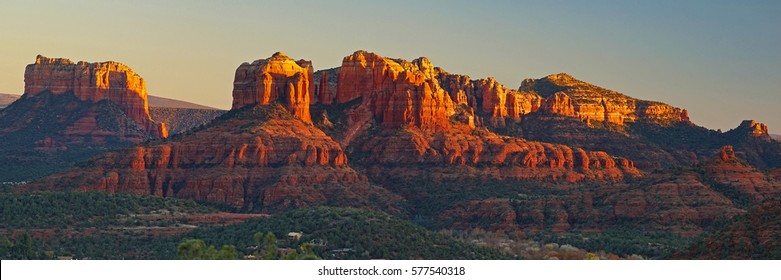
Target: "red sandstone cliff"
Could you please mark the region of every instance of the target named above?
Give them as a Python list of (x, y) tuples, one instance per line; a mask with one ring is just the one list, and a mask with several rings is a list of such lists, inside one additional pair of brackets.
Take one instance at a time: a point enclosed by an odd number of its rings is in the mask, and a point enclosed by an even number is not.
[(56, 95), (70, 93), (84, 101), (98, 102), (102, 100), (108, 100), (116, 105), (142, 128), (150, 133), (155, 137), (167, 137), (167, 132), (164, 124), (154, 122), (149, 115), (146, 85), (144, 79), (142, 78), (126, 65), (114, 61), (96, 63), (80, 62), (74, 63), (67, 59), (61, 58), (49, 58), (39, 55), (34, 63), (27, 66), (25, 70), (25, 93), (23, 97), (31, 97), (44, 92), (50, 92)]
[(250, 105), (266, 105), (275, 102), (281, 104), (292, 114), (306, 123), (312, 123), (309, 107), (314, 93), (313, 75), (314, 73), (311, 62), (303, 60), (295, 61), (288, 57), (284, 53), (278, 52), (267, 59), (262, 59), (249, 63), (244, 63), (237, 68), (234, 81), (232, 109), (238, 109)]
[(545, 98), (549, 98), (560, 92), (566, 94), (572, 101), (575, 116), (583, 120), (596, 121), (605, 121), (621, 125), (627, 122), (646, 122), (666, 125), (689, 121), (688, 112), (683, 109), (676, 108), (662, 103), (635, 99), (620, 93), (583, 82), (565, 73), (546, 76), (541, 79), (527, 79), (521, 84), (520, 91), (533, 92)]
[(336, 98), (336, 103), (345, 103), (360, 98), (362, 103), (372, 114), (384, 128), (393, 128), (405, 125), (411, 125), (426, 130), (446, 129), (450, 125), (447, 119), (455, 113), (453, 103), (449, 96), (439, 85), (438, 81), (432, 77), (432, 69), (425, 68), (431, 64), (422, 58), (412, 63), (398, 59), (387, 59), (373, 53), (358, 51), (353, 54), (344, 58), (339, 74)]
[(390, 212), (401, 212), (399, 205), (402, 199), (382, 188), (370, 184), (367, 178), (347, 165), (347, 157), (341, 146), (330, 137), (309, 123), (310, 63), (302, 61), (296, 62), (278, 52), (272, 58), (239, 66), (234, 85), (234, 109), (219, 118), (204, 128), (157, 143), (151, 143), (101, 155), (78, 168), (48, 177), (26, 186), (25, 190), (73, 189), (83, 191), (103, 191), (185, 198), (203, 202), (215, 203), (247, 211), (275, 212), (292, 207), (327, 205), (372, 208)]
[(781, 193), (781, 182), (756, 169), (746, 164), (741, 160), (737, 158), (732, 146), (724, 146), (719, 152), (717, 156), (713, 159), (703, 164), (702, 168), (707, 176), (711, 177), (713, 182), (719, 185), (733, 194), (734, 198), (753, 203), (757, 203), (767, 198), (776, 196)]

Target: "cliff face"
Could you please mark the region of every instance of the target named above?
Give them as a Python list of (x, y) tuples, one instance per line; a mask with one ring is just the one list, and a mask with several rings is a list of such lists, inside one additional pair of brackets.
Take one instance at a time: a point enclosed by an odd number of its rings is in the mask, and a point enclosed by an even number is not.
[(150, 133), (154, 137), (167, 137), (167, 132), (164, 124), (154, 122), (149, 115), (147, 93), (144, 79), (127, 66), (117, 62), (110, 62), (92, 63), (82, 62), (74, 63), (67, 59), (61, 58), (49, 58), (39, 55), (34, 63), (27, 66), (25, 70), (25, 93), (23, 98), (28, 98), (44, 92), (50, 92), (56, 95), (71, 93), (83, 101), (98, 102), (102, 100), (108, 100), (116, 105), (142, 128)]
[(27, 66), (25, 70), (25, 92), (23, 96), (0, 112), (0, 140), (7, 142), (3, 149), (3, 154), (10, 158), (23, 157), (20, 153), (29, 153), (33, 150), (47, 152), (42, 154), (28, 155), (30, 158), (21, 162), (47, 162), (44, 166), (48, 167), (48, 162), (57, 162), (55, 165), (73, 161), (82, 156), (64, 158), (48, 153), (67, 151), (76, 153), (80, 151), (86, 156), (96, 151), (126, 146), (148, 140), (167, 137), (168, 133), (165, 124), (153, 121), (149, 115), (147, 93), (144, 80), (126, 65), (115, 62), (90, 63), (84, 62), (75, 63), (63, 58), (47, 58), (39, 55), (34, 63)]
[[(450, 74), (435, 66), (423, 56), (410, 62), (399, 59), (388, 59), (373, 53), (359, 51), (344, 58), (339, 74), (336, 103), (346, 104), (360, 99), (359, 103), (346, 110), (346, 130), (342, 135), (342, 145), (361, 153), (359, 164), (381, 168), (401, 165), (414, 169), (422, 166), (489, 166), (509, 169), (500, 175), (509, 178), (538, 180), (543, 179), (564, 180), (572, 182), (584, 180), (619, 180), (625, 176), (639, 176), (631, 161), (612, 157), (604, 152), (588, 151), (555, 144), (526, 141), (522, 139), (498, 135), (478, 126), (503, 127), (507, 121), (519, 121), (522, 115), (539, 110), (542, 99), (535, 94), (508, 89), (491, 78), (471, 81), (467, 76)], [(557, 95), (548, 110), (566, 113), (571, 106), (566, 95)], [(461, 175), (466, 176), (495, 173), (489, 168), (480, 167)], [(371, 126), (371, 118), (379, 125), (379, 131), (369, 132), (367, 126)], [(358, 142), (352, 141), (354, 134), (369, 133)], [(408, 170), (410, 175), (419, 174), (413, 170)]]
[(316, 98), (312, 100), (311, 99), (312, 103), (318, 102), (325, 105), (329, 105), (333, 103), (337, 92), (338, 78), (340, 68), (335, 68), (323, 70), (315, 72), (313, 76), (314, 78), (314, 82), (316, 85), (314, 94)]
[(384, 58), (376, 54), (363, 51), (359, 51), (344, 58), (339, 74), (336, 98), (336, 103), (346, 103), (361, 98), (364, 106), (380, 124), (384, 128), (395, 128), (404, 125), (411, 125), (426, 130), (434, 130), (445, 129), (449, 127), (448, 119), (455, 113), (453, 103), (448, 94), (440, 87), (438, 81), (433, 76), (433, 69), (427, 59), (421, 58), (411, 63), (400, 59), (395, 60)]
[[(293, 207), (324, 205), (372, 208), (397, 213), (409, 212), (453, 228), (518, 229), (533, 232), (599, 231), (630, 226), (643, 230), (671, 232), (689, 236), (708, 230), (715, 223), (743, 214), (746, 207), (781, 191), (777, 181), (766, 174), (742, 162), (763, 161), (768, 167), (777, 167), (779, 143), (767, 140), (767, 126), (750, 121), (725, 134), (691, 125), (686, 111), (661, 103), (639, 100), (582, 82), (564, 73), (524, 82), (518, 90), (507, 88), (491, 78), (473, 80), (467, 76), (448, 73), (423, 57), (410, 61), (387, 58), (361, 50), (344, 58), (341, 67), (313, 72), (311, 62), (292, 59), (281, 53), (239, 66), (235, 75), (232, 110), (206, 126), (172, 138), (102, 155), (77, 168), (25, 186), (29, 190), (67, 188), (178, 197), (220, 204), (247, 211), (274, 212)], [(106, 125), (102, 116), (106, 110), (86, 111), (67, 123), (74, 124), (63, 132), (72, 135), (92, 133), (82, 128)], [(66, 79), (54, 79), (36, 98), (64, 97), (51, 91)], [(50, 149), (68, 148), (55, 139), (43, 139), (39, 144)], [(77, 103), (94, 101), (71, 95), (72, 101), (56, 103), (75, 108)], [(662, 171), (642, 173), (634, 165), (641, 166)], [(713, 159), (714, 152), (733, 141), (734, 148), (725, 147)], [(116, 120), (121, 127), (135, 122)], [(114, 104), (105, 99), (97, 103)]]
[[(486, 176), (509, 179), (548, 180), (569, 182), (592, 181), (612, 181), (621, 180), (626, 176), (633, 177), (639, 175), (632, 162), (626, 159), (615, 158), (603, 152), (589, 151), (556, 144), (537, 142), (497, 135), (489, 132), (482, 132), (478, 134), (451, 131), (443, 133), (427, 134), (413, 128), (398, 132), (376, 135), (362, 145), (359, 152), (368, 156), (361, 159), (360, 163), (378, 168), (408, 168), (404, 173), (411, 177), (423, 175), (419, 170), (424, 170), (430, 176), (447, 178), (464, 177), (477, 177)], [(443, 170), (449, 168), (458, 166), (467, 167), (460, 172), (448, 172)]]
[(775, 180), (770, 176), (744, 163), (736, 157), (732, 146), (723, 146), (718, 155), (711, 160), (703, 164), (702, 168), (709, 177), (734, 199), (738, 201), (750, 203), (757, 203), (766, 198), (773, 197), (781, 192), (781, 182)]
[(246, 211), (263, 212), (277, 212), (288, 208), (324, 205), (371, 208), (396, 213), (402, 212), (400, 197), (369, 183), (367, 178), (349, 167), (346, 154), (338, 143), (311, 124), (309, 116), (309, 96), (311, 92), (311, 64), (302, 60), (295, 61), (277, 52), (272, 58), (243, 64), (238, 68), (234, 85), (234, 108), (206, 126), (161, 142), (142, 145), (128, 149), (104, 154), (75, 169), (51, 176), (26, 186), (25, 190), (73, 189), (83, 191), (123, 192), (136, 194), (183, 198), (219, 204)]
[(266, 105), (276, 102), (283, 105), (289, 112), (306, 123), (312, 123), (309, 106), (314, 94), (313, 73), (312, 63), (304, 60), (294, 61), (281, 52), (277, 52), (267, 59), (257, 60), (251, 63), (244, 63), (237, 68), (234, 81), (232, 109), (238, 109), (251, 105)]
[(79, 168), (45, 178), (29, 185), (25, 190), (73, 189), (83, 191), (102, 191), (185, 198), (203, 202), (215, 203), (247, 211), (272, 212), (293, 207), (324, 205), (355, 206), (397, 212), (400, 198), (383, 189), (369, 184), (366, 178), (347, 166), (347, 157), (339, 145), (321, 131), (291, 115), (281, 107), (263, 106), (234, 110), (221, 117), (204, 129), (157, 144), (143, 145), (121, 151), (106, 153), (84, 164)]
[(582, 120), (606, 122), (622, 125), (626, 122), (643, 122), (667, 125), (689, 121), (687, 110), (677, 108), (661, 103), (635, 99), (617, 92), (609, 90), (580, 81), (567, 74), (562, 73), (547, 76), (541, 79), (526, 79), (521, 85), (520, 90), (536, 93), (545, 98), (549, 98), (560, 92), (565, 94), (571, 98), (574, 109), (574, 115)]

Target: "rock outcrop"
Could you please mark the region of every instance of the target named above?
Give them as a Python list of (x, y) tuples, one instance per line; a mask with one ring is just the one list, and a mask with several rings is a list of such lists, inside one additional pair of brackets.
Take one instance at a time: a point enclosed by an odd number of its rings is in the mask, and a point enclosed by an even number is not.
[(234, 108), (204, 127), (160, 142), (148, 143), (124, 150), (102, 154), (78, 168), (45, 178), (25, 186), (25, 190), (75, 189), (81, 191), (104, 191), (183, 198), (218, 204), (245, 211), (262, 212), (275, 212), (290, 208), (323, 205), (371, 208), (396, 213), (403, 212), (400, 197), (369, 183), (367, 178), (348, 166), (346, 154), (338, 143), (311, 124), (309, 112), (311, 64), (303, 60), (295, 61), (277, 52), (271, 59), (242, 64), (237, 71), (234, 92)]
[(781, 221), (778, 217), (778, 213), (781, 213), (781, 196), (774, 196), (751, 208), (745, 216), (735, 220), (722, 229), (708, 235), (681, 251), (673, 254), (672, 259), (711, 259), (715, 260), (734, 259), (748, 259), (769, 260), (781, 258), (781, 245), (778, 241), (781, 236)]
[(744, 120), (738, 127), (727, 132), (727, 134), (733, 135), (739, 137), (741, 136), (746, 137), (761, 139), (769, 142), (772, 138), (768, 132), (768, 126), (762, 123), (757, 122), (754, 120)]
[(488, 115), (488, 125), (495, 127), (504, 127), (507, 119), (518, 121), (521, 116), (537, 111), (540, 107), (541, 98), (536, 94), (508, 89), (490, 77), (486, 79), (481, 79), (474, 81), (474, 85), (475, 91), (474, 95), (476, 99), (482, 101), (482, 111)]
[(522, 82), (520, 91), (532, 92), (538, 94), (544, 98), (549, 98), (560, 92), (564, 93), (571, 98), (575, 116), (583, 120), (594, 121), (602, 121), (622, 125), (626, 122), (645, 122), (663, 125), (669, 125), (689, 121), (688, 112), (683, 109), (676, 108), (662, 103), (635, 99), (620, 93), (583, 82), (565, 73), (546, 76), (541, 79), (527, 79)]
[(567, 94), (562, 92), (557, 92), (543, 101), (542, 111), (565, 116), (574, 117), (575, 113), (574, 107), (571, 100)]
[(281, 52), (276, 52), (270, 58), (257, 60), (251, 63), (244, 63), (237, 68), (234, 81), (232, 109), (239, 109), (246, 106), (257, 105), (267, 105), (273, 103), (280, 103), (292, 114), (306, 123), (312, 123), (309, 107), (314, 93), (313, 75), (314, 73), (311, 62), (303, 60), (295, 61)]
[[(339, 74), (336, 104), (359, 103), (344, 111), (347, 116), (345, 132), (340, 133), (342, 145), (361, 153), (359, 164), (381, 169), (388, 166), (407, 166), (411, 169), (435, 166), (471, 166), (472, 171), (457, 175), (470, 176), (500, 173), (496, 176), (516, 179), (580, 181), (585, 180), (619, 180), (625, 176), (640, 175), (631, 161), (612, 157), (604, 152), (590, 151), (547, 143), (526, 141), (522, 139), (498, 135), (478, 126), (504, 127), (507, 121), (520, 121), (521, 116), (539, 110), (542, 99), (536, 94), (508, 89), (492, 78), (473, 80), (466, 76), (450, 74), (434, 66), (427, 58), (421, 57), (410, 62), (400, 59), (388, 59), (373, 53), (358, 51), (344, 58)], [(562, 93), (551, 99), (549, 109), (563, 114), (572, 109), (567, 97)], [(375, 120), (380, 129), (362, 137), (363, 141), (353, 142), (355, 134), (368, 133), (367, 125), (371, 126), (371, 119)], [(501, 172), (485, 166), (507, 169)], [(415, 170), (410, 170), (409, 175), (417, 174)]]
[[(584, 180), (599, 181), (618, 181), (626, 176), (633, 177), (640, 175), (630, 160), (615, 158), (603, 152), (589, 151), (556, 144), (527, 141), (523, 139), (501, 136), (488, 132), (478, 134), (450, 131), (445, 133), (427, 134), (413, 128), (398, 132), (376, 135), (361, 146), (359, 152), (366, 155), (360, 163), (364, 165), (381, 166), (405, 166), (411, 169), (406, 173), (413, 177), (421, 174), (413, 169), (418, 169), (431, 176), (456, 177), (476, 177), (487, 176), (506, 179), (548, 180), (571, 182), (579, 182)], [(448, 166), (469, 166), (468, 172), (433, 172), (437, 167), (448, 168)]]
[(104, 191), (183, 198), (218, 204), (253, 212), (273, 212), (292, 207), (328, 205), (363, 207), (398, 212), (400, 198), (379, 187), (369, 184), (366, 178), (348, 166), (346, 156), (339, 145), (321, 131), (293, 116), (280, 106), (269, 105), (234, 110), (214, 121), (208, 127), (161, 143), (143, 145), (124, 150), (104, 154), (75, 169), (48, 177), (28, 185), (24, 190), (51, 190), (72, 189), (82, 191)]
[(150, 133), (154, 137), (162, 138), (167, 137), (167, 132), (164, 124), (155, 122), (149, 117), (146, 85), (144, 79), (142, 78), (126, 65), (112, 61), (96, 63), (80, 62), (74, 63), (64, 58), (49, 58), (38, 55), (34, 64), (28, 65), (25, 70), (25, 93), (23, 98), (29, 98), (44, 92), (50, 92), (56, 95), (69, 93), (74, 95), (82, 101), (98, 102), (104, 100), (108, 100), (117, 106), (143, 129)]
[(336, 103), (346, 103), (361, 98), (364, 105), (380, 123), (383, 128), (395, 128), (405, 125), (410, 125), (426, 130), (441, 130), (449, 127), (449, 118), (455, 113), (453, 103), (449, 96), (440, 86), (437, 80), (432, 77), (433, 73), (430, 64), (427, 59), (421, 58), (412, 63), (399, 59), (388, 59), (372, 53), (363, 51), (358, 51), (344, 58), (342, 65), (339, 71), (338, 86), (336, 98)]
[(311, 101), (316, 101), (320, 103), (325, 105), (329, 105), (333, 103), (336, 97), (338, 81), (338, 75), (340, 68), (336, 67), (338, 68), (334, 68), (318, 71), (313, 74), (314, 79), (314, 83), (317, 85), (314, 93), (316, 98)]
[(726, 193), (731, 199), (745, 203), (757, 203), (766, 198), (775, 196), (781, 193), (781, 183), (759, 170), (744, 163), (744, 161), (737, 158), (732, 146), (727, 145), (723, 147), (713, 159), (703, 164), (702, 169), (706, 175)]
[(493, 230), (512, 230), (519, 229), (533, 234), (542, 232), (565, 233), (575, 228), (583, 232), (597, 232), (617, 227), (622, 228), (631, 228), (647, 231), (661, 231), (684, 236), (696, 236), (711, 229), (714, 223), (728, 220), (746, 212), (728, 198), (708, 184), (702, 182), (697, 172), (685, 172), (677, 175), (667, 174), (655, 174), (644, 179), (637, 185), (619, 184), (601, 186), (594, 189), (581, 189), (573, 191), (558, 190), (556, 195), (528, 195), (529, 190), (522, 189), (512, 189), (515, 195), (508, 199), (494, 198), (468, 201), (456, 204), (441, 212), (437, 219), (445, 222), (444, 226), (457, 229), (464, 229), (477, 227)]

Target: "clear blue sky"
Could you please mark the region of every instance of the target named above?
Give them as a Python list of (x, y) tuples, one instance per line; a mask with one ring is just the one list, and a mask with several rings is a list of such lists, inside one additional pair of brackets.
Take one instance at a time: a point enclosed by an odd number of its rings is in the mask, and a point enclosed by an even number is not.
[(224, 108), (230, 107), (233, 75), (236, 67), (243, 62), (268, 57), (275, 51), (282, 51), (294, 58), (312, 60), (316, 70), (339, 66), (343, 57), (361, 48), (384, 56), (408, 59), (424, 56), (450, 72), (466, 74), (476, 78), (492, 76), (510, 88), (517, 88), (523, 78), (538, 78), (552, 73), (567, 72), (582, 80), (644, 99), (656, 100), (689, 109), (693, 121), (705, 127), (727, 129), (737, 126), (742, 119), (755, 119), (769, 125), (772, 133), (781, 129), (781, 1), (401, 1), (228, 1), (103, 1), (31, 1), (3, 0), (0, 11), (0, 93), (22, 93), (24, 66), (33, 62), (36, 54), (89, 61), (115, 60), (127, 64), (146, 79), (150, 94)]

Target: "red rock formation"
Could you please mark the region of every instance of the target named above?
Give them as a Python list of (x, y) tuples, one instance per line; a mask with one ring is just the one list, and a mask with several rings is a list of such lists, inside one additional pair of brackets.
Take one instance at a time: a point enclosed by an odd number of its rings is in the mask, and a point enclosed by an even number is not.
[(449, 93), (452, 101), (457, 105), (465, 105), (473, 108), (477, 108), (476, 102), (474, 84), (470, 79), (469, 76), (453, 74), (443, 73), (439, 75), (439, 81), (444, 90)]
[[(640, 230), (668, 232), (685, 236), (696, 236), (711, 228), (713, 223), (728, 220), (744, 212), (725, 196), (702, 182), (697, 172), (686, 172), (677, 175), (667, 174), (655, 174), (636, 185), (622, 184), (607, 185), (593, 189), (576, 188), (577, 190), (557, 195), (518, 195), (508, 199), (492, 199), (474, 200), (458, 204), (441, 212), (438, 218), (451, 228), (458, 229), (479, 227), (492, 230), (511, 230), (520, 229), (532, 233), (545, 232), (564, 233), (576, 228), (580, 231), (599, 231), (615, 227), (630, 227)], [(556, 184), (547, 188), (560, 188), (562, 184)], [(450, 183), (449, 188), (457, 187)], [(522, 194), (524, 190), (517, 190)]]
[(769, 175), (773, 178), (778, 181), (781, 181), (781, 167), (777, 168), (770, 170)]
[[(619, 180), (626, 176), (640, 176), (630, 161), (621, 159), (623, 166), (617, 166), (615, 159), (603, 152), (586, 152), (580, 149), (574, 150), (567, 146), (548, 143), (534, 142), (494, 134), (489, 132), (469, 133), (452, 130), (447, 132), (431, 134), (412, 128), (401, 131), (396, 131), (374, 136), (360, 147), (360, 153), (369, 155), (362, 160), (362, 164), (381, 166), (407, 166), (412, 169), (421, 169), (420, 165), (427, 166), (425, 173), (433, 175), (442, 172), (455, 176), (473, 177), (489, 174), (497, 178), (515, 179), (548, 180), (575, 182), (586, 180), (609, 181)], [(467, 166), (485, 166), (482, 168), (468, 169), (470, 171), (458, 172), (434, 171), (433, 166)], [(421, 173), (409, 170), (411, 177)]]
[(504, 117), (508, 115), (506, 102), (507, 96), (507, 89), (490, 77), (486, 79), (476, 81), (475, 86), (478, 97), (482, 99), (482, 111), (489, 115), (489, 121), (493, 126), (502, 127), (504, 126)]
[(666, 125), (689, 121), (688, 112), (662, 103), (635, 99), (622, 94), (580, 81), (565, 73), (548, 75), (538, 80), (528, 79), (523, 81), (520, 90), (536, 93), (543, 97), (548, 98), (559, 92), (563, 92), (570, 97), (574, 110), (574, 115), (583, 120), (592, 121), (605, 121), (621, 125), (625, 122), (645, 122)]
[(747, 136), (755, 138), (760, 138), (768, 141), (772, 140), (768, 132), (768, 128), (765, 124), (757, 122), (753, 120), (744, 120), (738, 127), (728, 132), (729, 133), (738, 133), (744, 135), (742, 136)]
[(336, 103), (345, 103), (360, 98), (384, 128), (394, 128), (404, 125), (411, 125), (426, 130), (437, 130), (449, 127), (448, 119), (455, 113), (453, 103), (449, 96), (439, 85), (438, 81), (432, 77), (434, 71), (427, 59), (421, 58), (412, 63), (401, 60), (395, 60), (384, 58), (376, 54), (363, 51), (358, 51), (353, 54), (344, 58), (342, 66), (339, 72), (339, 80), (336, 99)]
[(545, 99), (542, 106), (541, 110), (547, 112), (561, 115), (574, 117), (575, 115), (574, 106), (573, 108), (572, 102), (568, 95), (562, 92), (557, 92), (550, 97)]
[(251, 105), (265, 105), (276, 102), (281, 104), (296, 117), (307, 123), (312, 123), (309, 107), (314, 91), (312, 62), (302, 60), (294, 61), (281, 52), (277, 52), (267, 59), (256, 60), (252, 63), (244, 63), (237, 68), (234, 83), (232, 108), (237, 109)]
[(735, 220), (719, 231), (706, 235), (703, 239), (696, 242), (686, 249), (673, 255), (673, 259), (711, 259), (715, 260), (734, 259), (759, 259), (763, 260), (778, 259), (778, 252), (781, 252), (781, 243), (778, 242), (778, 238), (781, 234), (781, 219), (778, 219), (778, 215), (781, 211), (781, 197), (775, 196), (751, 208), (749, 212), (743, 217)]
[(126, 65), (113, 61), (97, 63), (78, 62), (74, 63), (67, 59), (61, 58), (47, 58), (38, 54), (35, 63), (27, 66), (25, 70), (25, 92), (24, 97), (31, 97), (44, 92), (50, 92), (56, 95), (71, 93), (83, 101), (98, 102), (102, 100), (108, 100), (116, 105), (142, 128), (156, 137), (167, 137), (167, 131), (164, 124), (155, 122), (149, 117), (147, 94), (144, 80)]
[(745, 164), (736, 158), (735, 153), (732, 146), (724, 146), (713, 160), (705, 163), (702, 168), (707, 176), (716, 183), (720, 185), (725, 189), (729, 189), (731, 194), (735, 194), (741, 197), (734, 197), (737, 199), (742, 199), (754, 203), (760, 202), (764, 199), (775, 195), (781, 193), (781, 182), (775, 180), (771, 177), (755, 168)]
[(317, 93), (318, 100), (321, 104), (328, 105), (332, 104), (334, 97), (331, 92), (330, 86), (328, 78), (328, 72), (323, 70), (318, 84)]
[[(219, 119), (206, 128), (189, 135), (161, 143), (138, 146), (130, 150), (106, 153), (88, 163), (90, 168), (74, 169), (30, 184), (28, 190), (69, 188), (84, 191), (122, 192), (142, 195), (169, 196), (221, 204), (241, 209), (267, 212), (293, 207), (317, 205), (336, 205), (374, 208), (398, 212), (394, 205), (401, 199), (381, 188), (369, 185), (366, 178), (347, 166), (347, 158), (340, 145), (316, 128), (290, 116), (283, 108), (256, 108), (227, 113), (231, 116)], [(378, 197), (382, 202), (373, 202)]]
[(732, 146), (727, 145), (722, 148), (719, 153), (719, 157), (722, 161), (727, 162), (734, 161), (735, 158), (735, 154), (733, 150)]

